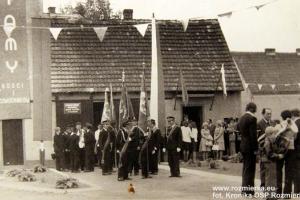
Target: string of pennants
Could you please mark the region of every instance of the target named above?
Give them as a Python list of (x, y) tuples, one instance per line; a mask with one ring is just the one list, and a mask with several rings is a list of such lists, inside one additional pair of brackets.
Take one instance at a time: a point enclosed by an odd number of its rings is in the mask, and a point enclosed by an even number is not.
[[(59, 36), (59, 35), (63, 29), (67, 30), (72, 29), (88, 29), (93, 28), (99, 39), (102, 42), (108, 29), (108, 27), (120, 27), (120, 25), (113, 25), (102, 27), (85, 27), (82, 25), (79, 27), (50, 27), (52, 28), (44, 27), (15, 26), (17, 25), (12, 23), (6, 23), (8, 24), (0, 25), (0, 27), (3, 27), (4, 31), (9, 38), (12, 32), (15, 28), (21, 28), (42, 29), (49, 29), (54, 39), (57, 40)], [(244, 8), (240, 10), (235, 10), (227, 11), (216, 15), (220, 18), (225, 17), (230, 18), (234, 12), (238, 12), (242, 10), (255, 8), (258, 11), (262, 8), (269, 4), (273, 3), (280, 0), (274, 0), (260, 4)], [(147, 28), (150, 23), (144, 23), (146, 24), (141, 24), (133, 25), (144, 38)], [(201, 19), (208, 18), (204, 16), (202, 17), (190, 18), (182, 19), (178, 20), (182, 23), (182, 25), (184, 32), (186, 32), (189, 22), (189, 20), (196, 19)]]
[(258, 87), (259, 91), (261, 91), (263, 86), (270, 86), (272, 89), (273, 90), (277, 89), (275, 88), (281, 86), (287, 87), (294, 86), (298, 86), (300, 89), (300, 83), (296, 83), (292, 84), (291, 83), (281, 84), (262, 84), (256, 83), (258, 84), (254, 83), (245, 83), (244, 86), (245, 89), (248, 89), (250, 85), (256, 86), (255, 85)]

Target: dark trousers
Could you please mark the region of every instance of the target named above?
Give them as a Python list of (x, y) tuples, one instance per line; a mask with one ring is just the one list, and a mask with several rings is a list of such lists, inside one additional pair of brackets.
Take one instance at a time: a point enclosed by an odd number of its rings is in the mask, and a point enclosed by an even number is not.
[(160, 150), (156, 150), (158, 151), (155, 151), (155, 153), (150, 155), (149, 164), (149, 171), (152, 173), (157, 173), (158, 171), (158, 155), (159, 157), (158, 152)]
[(119, 163), (118, 174), (118, 178), (122, 178), (127, 179), (128, 177), (128, 156), (127, 152), (124, 152), (119, 154), (120, 156)]
[(285, 175), (284, 194), (291, 194), (292, 192), (292, 187), (296, 173), (295, 168), (296, 170), (296, 161), (295, 163), (296, 158), (295, 151), (293, 150), (288, 150), (287, 154), (286, 154), (284, 159), (285, 165)]
[(294, 193), (299, 194), (300, 194), (300, 158), (298, 157), (297, 156), (295, 161), (296, 165), (295, 175), (294, 186)]
[(59, 170), (60, 171), (64, 169), (64, 165), (65, 161), (64, 156), (64, 152), (55, 152), (56, 156), (56, 170)]
[(129, 173), (132, 173), (133, 170), (136, 175), (139, 171), (139, 151), (135, 150), (133, 151), (128, 152), (128, 165)]
[(77, 151), (70, 151), (70, 170), (71, 168), (72, 172), (80, 170), (79, 169), (80, 160), (79, 157), (79, 152)]
[(103, 159), (104, 161), (102, 169), (102, 173), (107, 173), (111, 172), (112, 166), (112, 159), (111, 152), (108, 148), (107, 150), (104, 150), (103, 153)]
[(275, 188), (277, 187), (277, 185), (276, 162), (271, 162), (272, 161), (268, 162), (264, 162), (265, 172), (265, 187), (266, 187), (270, 189), (265, 191), (267, 194), (267, 200), (274, 200), (277, 198), (273, 197), (276, 195), (276, 190), (277, 189), (273, 190), (269, 188)]
[(83, 172), (85, 165), (85, 148), (80, 148), (79, 151), (80, 168)]
[(85, 169), (89, 171), (94, 171), (94, 154), (93, 147), (88, 147), (90, 148), (86, 148), (85, 151)]
[(175, 150), (168, 150), (168, 161), (170, 169), (171, 175), (172, 176), (180, 176), (180, 168), (179, 163), (180, 157), (180, 153), (179, 153)]
[(260, 177), (261, 183), (260, 187), (264, 187), (265, 186), (265, 182), (266, 172), (265, 162), (260, 162)]
[(149, 159), (151, 155), (149, 153), (146, 148), (144, 149), (142, 149), (140, 153), (141, 167), (142, 176), (147, 177), (149, 176)]
[(278, 160), (276, 163), (276, 169), (277, 173), (276, 171), (277, 177), (277, 194), (282, 194), (282, 186), (283, 172), (282, 172), (284, 164), (284, 159), (280, 159), (282, 160)]
[(70, 151), (65, 151), (64, 155), (65, 157), (65, 169), (71, 169), (70, 164)]
[(102, 152), (100, 147), (97, 147), (97, 154), (96, 155), (97, 159), (97, 163), (100, 169), (102, 168)]
[(254, 194), (254, 181), (255, 177), (256, 161), (256, 155), (254, 155), (254, 152), (251, 152), (247, 153), (242, 153), (243, 157), (243, 163), (242, 182), (242, 188), (243, 186), (242, 193), (245, 194)]

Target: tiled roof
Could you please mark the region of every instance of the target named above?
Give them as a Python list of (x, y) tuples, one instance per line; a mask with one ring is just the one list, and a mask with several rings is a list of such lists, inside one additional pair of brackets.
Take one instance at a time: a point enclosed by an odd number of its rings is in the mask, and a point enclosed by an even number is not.
[[(52, 92), (56, 93), (61, 92), (91, 92), (89, 91), (102, 92), (112, 82), (115, 91), (120, 91), (122, 70), (125, 69), (126, 77), (126, 84), (129, 91), (140, 91), (140, 76), (143, 68), (142, 63), (145, 62), (146, 76), (146, 85), (150, 90), (151, 54), (151, 21), (147, 20), (115, 21), (98, 22), (97, 24), (84, 24), (84, 26), (109, 26), (104, 39), (101, 43), (93, 29), (66, 29), (61, 32), (57, 41), (51, 38), (51, 76)], [(181, 23), (177, 21), (159, 21), (161, 48), (166, 91), (176, 91), (180, 67), (182, 70), (188, 91), (200, 91), (207, 92), (214, 91), (218, 76), (222, 64), (224, 62), (227, 80), (227, 87), (228, 91), (242, 91), (242, 84), (240, 78), (234, 64), (224, 37), (219, 24), (217, 20), (191, 20), (186, 32), (184, 32)], [(81, 24), (71, 23), (64, 19), (51, 19), (52, 27), (79, 27)], [(150, 23), (147, 30), (146, 34), (143, 38), (132, 24), (140, 24), (145, 22)]]
[[(264, 94), (268, 93), (272, 94), (283, 93), (300, 93), (300, 86), (297, 84), (300, 83), (300, 56), (295, 53), (277, 53), (273, 56), (267, 55), (263, 52), (233, 52), (231, 53), (239, 68), (245, 80), (245, 82), (249, 84), (249, 89), (254, 93), (259, 93)], [(257, 84), (263, 84), (261, 90), (259, 90)], [(275, 88), (273, 91), (271, 85), (275, 84)]]

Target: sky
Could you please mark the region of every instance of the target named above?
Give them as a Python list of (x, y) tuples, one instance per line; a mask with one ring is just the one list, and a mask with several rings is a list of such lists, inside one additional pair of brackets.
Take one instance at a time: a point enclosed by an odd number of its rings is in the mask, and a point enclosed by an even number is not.
[[(300, 7), (300, 0), (110, 0), (111, 6), (114, 11), (122, 10), (128, 8), (133, 9), (133, 17), (137, 19), (145, 18), (149, 19), (154, 12), (157, 19), (176, 19), (199, 18), (216, 18), (217, 14), (224, 13), (230, 11), (234, 11), (230, 17), (224, 17), (218, 18), (226, 40), (231, 51), (264, 51), (265, 48), (276, 48), (276, 52), (295, 52), (295, 48), (300, 48), (300, 17), (299, 13)], [(58, 7), (70, 4), (73, 5), (82, 0), (44, 0), (44, 9), (50, 6), (54, 6)], [(245, 9), (251, 6), (263, 4), (267, 2), (273, 2), (257, 10), (257, 8)]]

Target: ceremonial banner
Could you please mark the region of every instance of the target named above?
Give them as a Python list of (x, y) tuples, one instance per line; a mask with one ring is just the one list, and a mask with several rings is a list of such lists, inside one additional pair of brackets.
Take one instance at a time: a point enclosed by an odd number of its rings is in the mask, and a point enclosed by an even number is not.
[(221, 71), (221, 77), (222, 75), (221, 79), (222, 78), (223, 92), (224, 95), (227, 96), (227, 91), (226, 82), (225, 73), (224, 64), (222, 64)]
[(148, 100), (147, 94), (145, 86), (145, 74), (143, 71), (141, 85), (140, 102), (139, 114), (138, 125), (142, 130), (146, 132), (147, 130), (147, 118), (149, 117)]
[(111, 120), (111, 113), (110, 106), (108, 98), (108, 94), (109, 90), (110, 89), (106, 88), (105, 93), (105, 98), (103, 111), (101, 119), (101, 122), (108, 120)]
[(111, 117), (111, 121), (117, 122), (115, 121), (117, 120), (116, 117), (115, 108), (114, 104), (113, 91), (112, 84), (110, 84), (110, 103)]
[(182, 100), (185, 106), (187, 105), (189, 100), (188, 95), (188, 94), (184, 78), (183, 77), (182, 71), (180, 68), (180, 82), (182, 93)]
[(16, 119), (29, 118), (31, 117), (30, 108), (30, 92), (29, 75), (27, 59), (28, 54), (27, 53), (27, 32), (16, 26), (26, 26), (26, 1), (22, 0), (16, 0), (12, 1), (0, 1), (0, 20), (3, 25), (0, 31), (0, 41), (1, 45), (0, 56), (0, 102), (1, 106), (0, 115), (0, 119)]

